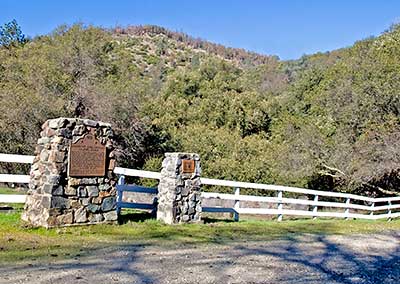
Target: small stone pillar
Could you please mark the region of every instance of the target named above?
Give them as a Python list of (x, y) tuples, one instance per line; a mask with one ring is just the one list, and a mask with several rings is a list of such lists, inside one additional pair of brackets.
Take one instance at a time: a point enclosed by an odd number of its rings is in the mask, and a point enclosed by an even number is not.
[(199, 155), (191, 153), (166, 153), (162, 164), (161, 177), (158, 188), (158, 200), (157, 219), (169, 224), (179, 223), (200, 222), (202, 209), (201, 204), (201, 187), (200, 176), (201, 172)]
[(47, 120), (42, 127), (41, 137), (35, 150), (35, 158), (31, 167), (29, 191), (22, 219), (34, 226), (52, 227), (78, 224), (112, 222), (117, 221), (116, 204), (116, 185), (117, 179), (113, 171), (115, 164), (114, 136), (110, 124), (86, 119), (65, 118)]

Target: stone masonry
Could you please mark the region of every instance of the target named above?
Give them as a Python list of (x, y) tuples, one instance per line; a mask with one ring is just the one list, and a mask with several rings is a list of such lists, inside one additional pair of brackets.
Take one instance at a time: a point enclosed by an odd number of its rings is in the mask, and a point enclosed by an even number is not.
[[(35, 158), (30, 171), (31, 180), (26, 204), (22, 219), (34, 226), (49, 227), (108, 222), (113, 222), (117, 221), (116, 204), (116, 177), (113, 172), (116, 154), (113, 131), (110, 124), (86, 119), (65, 118), (47, 120), (42, 127), (41, 137), (35, 150)], [(105, 147), (104, 176), (69, 176), (69, 153), (71, 145), (83, 139), (87, 135), (91, 135), (96, 143)]]
[[(201, 172), (199, 155), (190, 153), (166, 153), (162, 165), (161, 177), (158, 188), (158, 200), (157, 219), (169, 224), (195, 222), (200, 222), (202, 209), (201, 204), (201, 189), (200, 176)], [(189, 165), (189, 169), (185, 169), (185, 165)]]

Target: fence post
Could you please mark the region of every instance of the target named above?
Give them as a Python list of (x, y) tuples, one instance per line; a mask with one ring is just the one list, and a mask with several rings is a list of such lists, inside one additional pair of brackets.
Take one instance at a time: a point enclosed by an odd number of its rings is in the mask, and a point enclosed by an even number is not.
[[(239, 200), (235, 200), (234, 205), (234, 211), (235, 209), (234, 216), (234, 221), (239, 221), (239, 214), (240, 202)], [(240, 194), (240, 188), (235, 188), (235, 196), (239, 196)]]
[(277, 219), (279, 222), (282, 221), (283, 217), (283, 205), (282, 201), (283, 193), (282, 191), (278, 191), (278, 219)]
[[(346, 207), (345, 212), (345, 219), (348, 220), (349, 218), (349, 209), (350, 208)], [(346, 200), (346, 204), (347, 206), (350, 205), (350, 198), (347, 198)]]
[(370, 207), (370, 216), (373, 216), (374, 215), (374, 211), (373, 210), (375, 206), (375, 202), (372, 202), (371, 206)]
[(117, 186), (117, 214), (119, 215), (121, 211), (121, 205), (123, 194), (123, 190), (121, 186), (125, 184), (125, 176), (123, 175), (122, 174), (119, 178)]
[[(317, 204), (315, 204), (313, 208), (313, 215), (314, 213), (313, 218), (313, 220), (316, 220), (317, 218), (316, 214), (318, 209), (318, 208)], [(314, 203), (316, 203), (318, 202), (318, 195), (315, 195), (314, 199)]]
[(388, 212), (388, 221), (392, 220), (391, 219), (391, 214), (392, 212), (391, 207), (392, 203), (389, 199), (388, 204), (389, 205)]

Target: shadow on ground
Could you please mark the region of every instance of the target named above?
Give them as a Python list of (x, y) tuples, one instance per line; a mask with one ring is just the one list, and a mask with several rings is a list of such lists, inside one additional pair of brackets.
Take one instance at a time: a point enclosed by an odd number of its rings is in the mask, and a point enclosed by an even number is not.
[(0, 267), (0, 274), (5, 280), (0, 279), (0, 283), (95, 283), (165, 283), (282, 283), (311, 284), (324, 283), (365, 284), (369, 283), (384, 284), (400, 283), (400, 248), (399, 244), (400, 232), (377, 235), (332, 236), (312, 235), (301, 235), (290, 237), (284, 240), (276, 240), (265, 242), (239, 242), (221, 245), (188, 246), (184, 244), (179, 244), (172, 247), (166, 247), (138, 245), (126, 245), (93, 252), (93, 255), (74, 260), (43, 265), (8, 268)]

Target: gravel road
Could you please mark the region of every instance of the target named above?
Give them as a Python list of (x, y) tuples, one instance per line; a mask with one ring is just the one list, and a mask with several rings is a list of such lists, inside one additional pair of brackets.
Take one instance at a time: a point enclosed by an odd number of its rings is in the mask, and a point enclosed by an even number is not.
[(303, 235), (285, 239), (265, 242), (245, 242), (192, 246), (194, 245), (181, 245), (172, 247), (134, 244), (126, 246), (110, 248), (98, 251), (89, 256), (43, 264), (19, 264), (0, 267), (0, 284), (21, 283), (45, 283), (68, 284), (94, 283), (98, 284), (121, 283), (278, 283), (314, 284), (325, 283), (375, 283), (379, 284), (392, 283), (400, 284), (400, 232), (369, 235), (328, 236)]

